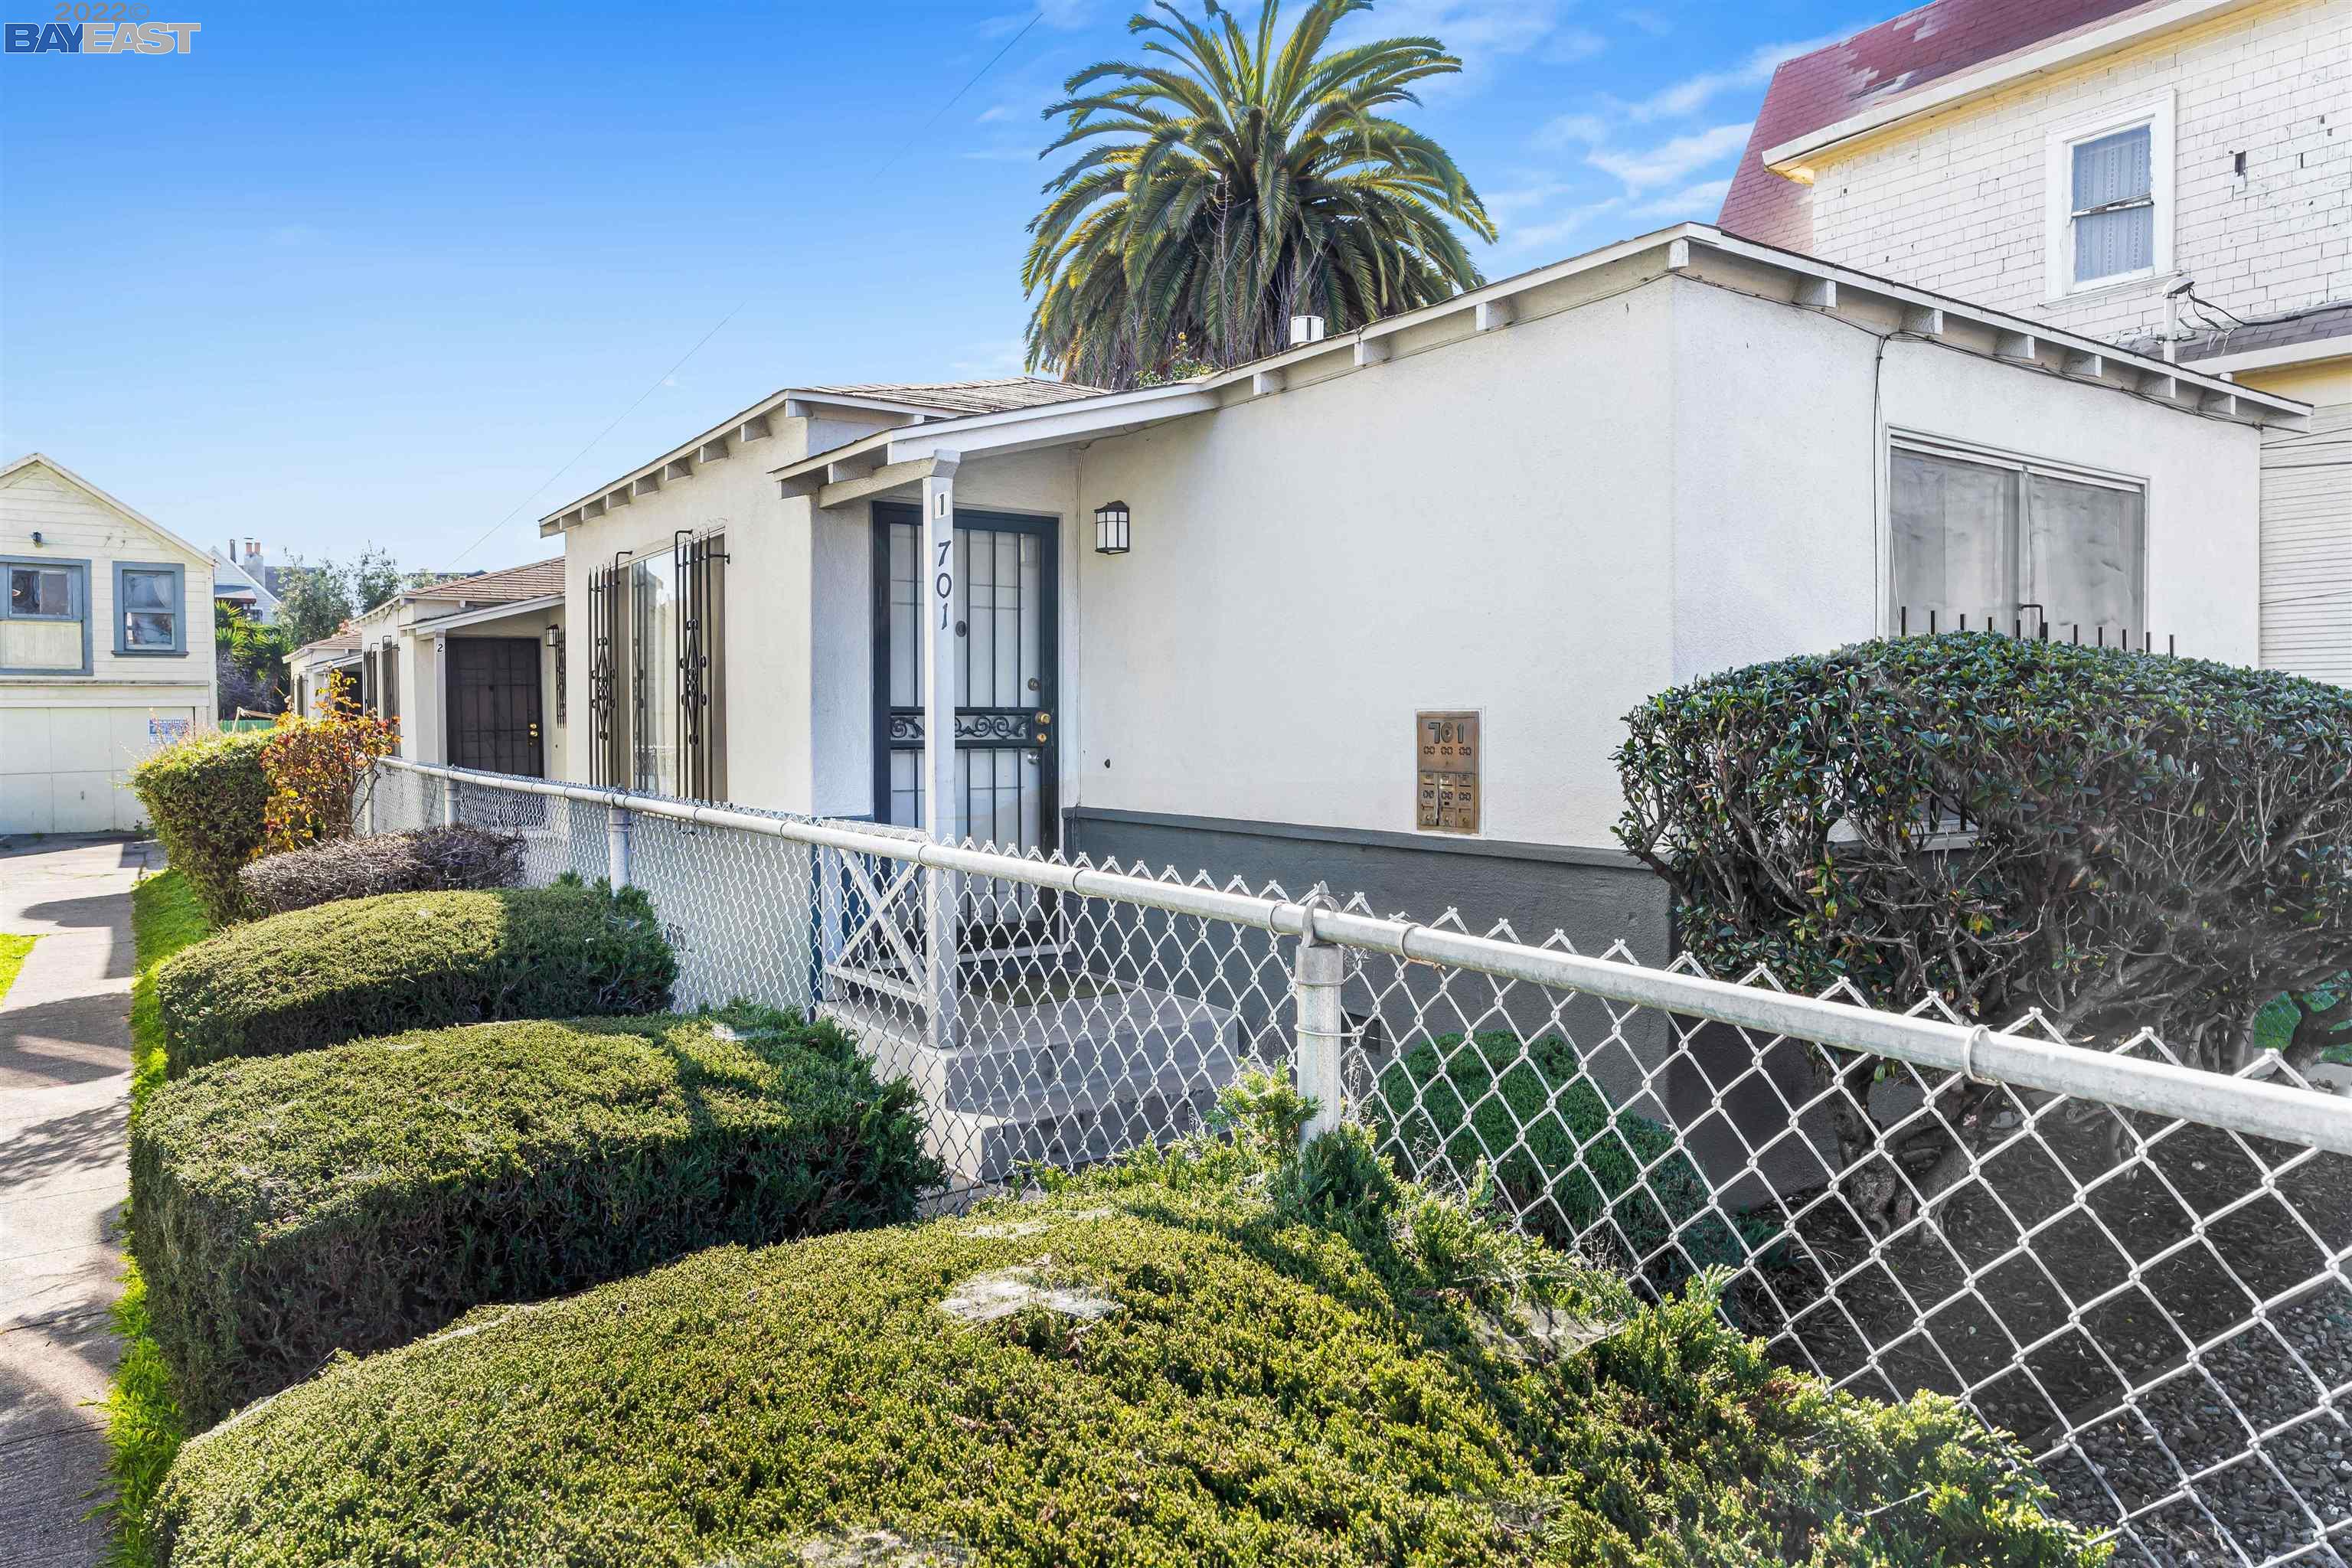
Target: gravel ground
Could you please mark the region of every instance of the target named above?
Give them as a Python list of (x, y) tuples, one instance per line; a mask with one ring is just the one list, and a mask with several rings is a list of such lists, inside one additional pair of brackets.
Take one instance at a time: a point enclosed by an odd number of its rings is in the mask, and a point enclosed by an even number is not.
[[(2179, 1568), (2292, 1560), (2342, 1568), (2352, 1560), (2352, 1426), (2329, 1396), (2352, 1385), (2352, 1285), (2326, 1256), (2352, 1243), (2352, 1160), (2321, 1154), (2263, 1186), (2293, 1152), (2190, 1128), (2163, 1139), (2143, 1168), (2101, 1183), (2112, 1162), (2097, 1128), (2063, 1132), (2048, 1122), (2047, 1147), (2026, 1143), (1988, 1161), (1984, 1186), (1963, 1191), (1938, 1235), (1906, 1238), (1880, 1253), (1831, 1205), (1803, 1226), (1805, 1242), (1743, 1300), (1753, 1328), (1766, 1334), (1794, 1320), (1777, 1349), (1785, 1358), (1882, 1395), (1977, 1384), (1979, 1409), (2026, 1440), (2070, 1517), (2102, 1529), (2187, 1487), (2189, 1493), (2136, 1518), (2117, 1542), (2116, 1564)], [(2063, 1216), (2013, 1258), (2021, 1230), (2056, 1214)], [(1860, 1266), (1862, 1272), (1825, 1296), (1823, 1278)], [(2191, 1345), (2220, 1341), (2191, 1365)], [(2127, 1389), (2157, 1384), (2125, 1408)], [(2258, 1301), (2287, 1298), (2258, 1319)], [(2067, 1445), (2068, 1426), (2095, 1421)], [(2063, 1212), (2087, 1188), (2084, 1211)]]

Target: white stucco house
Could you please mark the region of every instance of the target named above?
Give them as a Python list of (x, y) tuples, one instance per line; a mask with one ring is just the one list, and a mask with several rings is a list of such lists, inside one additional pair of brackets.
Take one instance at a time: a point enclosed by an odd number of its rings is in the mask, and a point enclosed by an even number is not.
[(562, 657), (564, 643), (563, 562), (552, 559), (513, 568), (447, 578), (401, 592), (353, 618), (335, 635), (298, 647), (288, 658), (295, 711), (318, 713), (336, 682), (364, 708), (398, 721), (400, 756), (522, 776), (561, 776), (569, 728), (570, 689)]
[(129, 769), (161, 742), (214, 723), (215, 700), (211, 558), (205, 552), (42, 454), (33, 452), (0, 468), (0, 570), (6, 581), (0, 605), (0, 835), (131, 830), (144, 815), (124, 781)]
[(568, 678), (583, 715), (566, 732), (569, 777), (1231, 876), (1360, 889), (1381, 907), (1489, 921), (1662, 957), (1671, 943), (1665, 891), (1613, 843), (1621, 716), (1655, 690), (1726, 667), (1958, 621), (2252, 663), (2262, 653), (2260, 515), (2264, 437), (2306, 427), (2306, 405), (2094, 336), (1690, 224), (1622, 242), (1227, 373), (1116, 395), (1043, 382), (783, 389), (543, 518), (563, 544)]
[(2261, 476), (2262, 663), (2315, 678), (2352, 684), (2352, 0), (1938, 0), (1780, 66), (1721, 211), (1721, 226), (1750, 237), (1948, 293), (2315, 405), (2309, 428), (2270, 430)]

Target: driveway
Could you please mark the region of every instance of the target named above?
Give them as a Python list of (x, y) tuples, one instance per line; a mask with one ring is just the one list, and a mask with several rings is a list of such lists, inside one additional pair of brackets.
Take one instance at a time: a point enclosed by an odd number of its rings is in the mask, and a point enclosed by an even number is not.
[(122, 1263), (111, 1224), (126, 1195), (125, 1127), (130, 1080), (129, 993), (135, 969), (130, 890), (143, 867), (163, 862), (152, 844), (55, 836), (0, 848), (0, 930), (40, 938), (0, 1005), (0, 1568), (88, 1568), (104, 1551), (105, 1523), (83, 1520), (106, 1471), (103, 1401), (118, 1352), (107, 1320)]

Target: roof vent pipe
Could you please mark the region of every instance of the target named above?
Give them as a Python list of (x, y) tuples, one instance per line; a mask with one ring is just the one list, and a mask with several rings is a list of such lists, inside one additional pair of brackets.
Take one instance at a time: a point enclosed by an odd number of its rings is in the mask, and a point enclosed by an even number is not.
[(1289, 320), (1289, 344), (1293, 347), (1302, 346), (1322, 341), (1326, 335), (1326, 319), (1318, 315), (1294, 315)]

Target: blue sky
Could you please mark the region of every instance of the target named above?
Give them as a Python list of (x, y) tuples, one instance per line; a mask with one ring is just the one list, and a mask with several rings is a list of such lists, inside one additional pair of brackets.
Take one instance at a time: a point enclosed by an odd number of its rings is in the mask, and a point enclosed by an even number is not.
[[(792, 5), (283, 5), (194, 0), (154, 12), (201, 24), (188, 56), (0, 56), (0, 460), (38, 448), (200, 542), (249, 535), (314, 558), (383, 543), (408, 567), (502, 567), (547, 554), (535, 518), (775, 389), (797, 382), (940, 379), (1016, 372), (1025, 309), (1016, 273), (1042, 178), (1040, 110), (1073, 68), (1131, 53), (1129, 0)], [(1806, 0), (1383, 0), (1359, 26), (1383, 33), (1434, 33), (1465, 60), (1464, 76), (1436, 84), (1417, 121), (1453, 150), (1503, 228), (1481, 265), (1498, 276), (1684, 217), (1711, 218), (1775, 62), (1875, 16)], [(47, 18), (54, 6), (12, 0), (5, 19)]]

